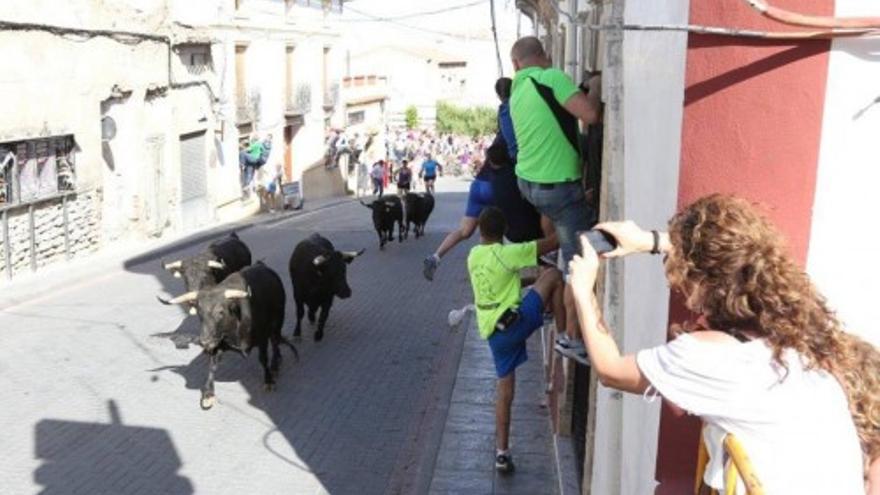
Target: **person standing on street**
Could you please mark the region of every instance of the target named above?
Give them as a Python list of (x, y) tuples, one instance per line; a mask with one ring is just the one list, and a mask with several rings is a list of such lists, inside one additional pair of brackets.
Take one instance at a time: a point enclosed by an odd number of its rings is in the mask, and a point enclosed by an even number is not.
[(430, 194), (434, 194), (434, 183), (437, 177), (438, 169), (442, 172), (442, 168), (438, 162), (434, 160), (430, 154), (426, 154), (426, 159), (422, 164), (420, 173), (420, 177), (423, 178), (426, 192)]
[(466, 263), (474, 297), (479, 333), (482, 339), (487, 340), (492, 354), (497, 376), (496, 408), (496, 442), (495, 465), (498, 471), (505, 474), (515, 470), (509, 447), (509, 438), (512, 404), (515, 388), (515, 369), (527, 360), (526, 341), (543, 323), (543, 313), (551, 311), (557, 319), (564, 318), (562, 276), (556, 268), (542, 270), (532, 287), (521, 297), (520, 269), (537, 266), (539, 256), (555, 248), (554, 241), (547, 239), (522, 243), (503, 244), (506, 223), (503, 214), (496, 207), (488, 207), (479, 215), (480, 244), (471, 249)]
[(384, 175), (385, 173), (383, 160), (379, 160), (374, 164), (370, 174), (372, 179), (373, 185), (373, 194), (379, 197), (383, 195), (384, 189)]
[(401, 166), (396, 175), (396, 182), (398, 193), (402, 195), (410, 191), (411, 188), (412, 172), (408, 165), (407, 161), (403, 159)]

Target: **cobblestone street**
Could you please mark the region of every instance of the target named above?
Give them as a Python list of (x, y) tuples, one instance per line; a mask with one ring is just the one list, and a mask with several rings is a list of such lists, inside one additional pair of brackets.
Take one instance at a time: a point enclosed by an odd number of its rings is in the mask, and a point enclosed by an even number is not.
[[(322, 232), (341, 249), (368, 249), (348, 268), (353, 297), (334, 304), (323, 343), (314, 344), (311, 327), (305, 325), (299, 363), (286, 351), (277, 391), (262, 392), (262, 375), (255, 352), (246, 359), (227, 353), (218, 369), (218, 404), (208, 412), (198, 409), (199, 391), (208, 366), (198, 347), (177, 348), (174, 337), (197, 332), (198, 319), (155, 302), (156, 293), (180, 294), (183, 283), (161, 270), (159, 259), (131, 260), (126, 270), (103, 273), (75, 286), (2, 311), (0, 321), (0, 387), (4, 392), (4, 406), (0, 411), (0, 443), (5, 451), (1, 465), (2, 493), (357, 493), (416, 492), (427, 489), (440, 440), (447, 407), (465, 334), (448, 330), (448, 309), (466, 304), (471, 297), (463, 266), (467, 248), (461, 247), (448, 256), (432, 284), (421, 277), (421, 260), (457, 222), (463, 206), (465, 182), (445, 183), (425, 238), (394, 243), (379, 252), (367, 209), (352, 201), (331, 208), (244, 229), (239, 233), (255, 254), (282, 275), (289, 295), (284, 335), (291, 335), (295, 317), (286, 265), (294, 244), (314, 231)], [(171, 254), (162, 253), (165, 260), (198, 251), (205, 242)]]

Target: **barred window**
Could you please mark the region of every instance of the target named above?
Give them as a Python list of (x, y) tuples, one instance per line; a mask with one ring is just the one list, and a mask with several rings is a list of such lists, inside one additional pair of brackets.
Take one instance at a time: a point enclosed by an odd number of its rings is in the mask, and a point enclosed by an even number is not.
[(59, 193), (75, 190), (75, 153), (76, 145), (72, 135), (20, 141), (0, 143), (0, 206), (32, 201)]

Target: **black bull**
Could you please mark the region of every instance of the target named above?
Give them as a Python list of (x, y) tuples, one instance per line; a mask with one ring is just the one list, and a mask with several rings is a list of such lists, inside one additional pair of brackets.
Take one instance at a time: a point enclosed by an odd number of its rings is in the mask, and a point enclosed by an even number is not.
[(400, 198), (394, 195), (385, 195), (368, 204), (361, 202), (365, 207), (372, 209), (372, 218), (375, 230), (379, 236), (380, 245), (380, 249), (383, 249), (385, 244), (392, 241), (394, 236), (394, 227), (395, 221), (398, 225), (398, 241), (402, 243), (404, 230), (403, 207)]
[[(210, 360), (208, 376), (202, 390), (201, 405), (203, 409), (210, 409), (215, 402), (214, 376), (222, 351), (231, 350), (246, 356), (255, 346), (259, 351), (259, 358), (264, 370), (265, 390), (272, 390), (280, 367), (281, 357), (279, 345), (284, 342), (297, 355), (296, 349), (281, 333), (283, 323), (286, 297), (281, 279), (278, 274), (262, 263), (258, 263), (230, 275), (217, 286), (186, 293), (169, 301), (158, 299), (165, 304), (186, 304), (195, 309), (201, 320), (201, 330), (199, 341)], [(271, 364), (268, 359), (268, 345), (272, 345)]]
[(214, 242), (207, 247), (204, 251), (194, 256), (167, 263), (162, 263), (163, 268), (169, 271), (177, 278), (183, 278), (187, 291), (197, 291), (201, 289), (215, 286), (229, 275), (251, 264), (252, 258), (250, 250), (234, 232), (227, 237)]
[(414, 226), (414, 233), (416, 238), (423, 236), (425, 232), (425, 225), (433, 210), (435, 202), (433, 195), (408, 192), (405, 197), (405, 236), (408, 236), (411, 222)]
[(307, 306), (309, 322), (314, 322), (317, 309), (322, 310), (318, 319), (318, 327), (314, 335), (315, 342), (322, 340), (324, 329), (334, 297), (347, 298), (352, 294), (347, 282), (347, 265), (364, 251), (354, 252), (337, 251), (331, 242), (318, 234), (313, 235), (297, 244), (289, 261), (289, 269), (297, 312), (297, 320), (293, 337), (301, 336), (301, 322)]

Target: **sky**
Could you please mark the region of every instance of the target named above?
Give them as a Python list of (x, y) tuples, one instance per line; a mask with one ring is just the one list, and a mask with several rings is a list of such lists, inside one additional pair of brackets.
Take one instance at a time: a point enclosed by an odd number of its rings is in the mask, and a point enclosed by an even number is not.
[[(355, 38), (365, 36), (370, 37), (369, 44), (374, 44), (382, 38), (386, 38), (390, 41), (405, 41), (439, 48), (445, 45), (454, 45), (474, 39), (492, 40), (490, 8), (490, 0), (352, 0), (346, 1), (343, 22), (346, 32)], [(517, 15), (513, 0), (495, 0), (497, 27), (502, 57), (509, 51), (510, 44), (516, 39)], [(464, 7), (437, 14), (424, 15), (428, 13), (462, 6)], [(530, 29), (530, 25), (524, 17), (522, 31), (527, 33)], [(370, 20), (372, 16), (387, 19), (382, 21)], [(394, 19), (402, 16), (408, 16), (402, 19)]]

